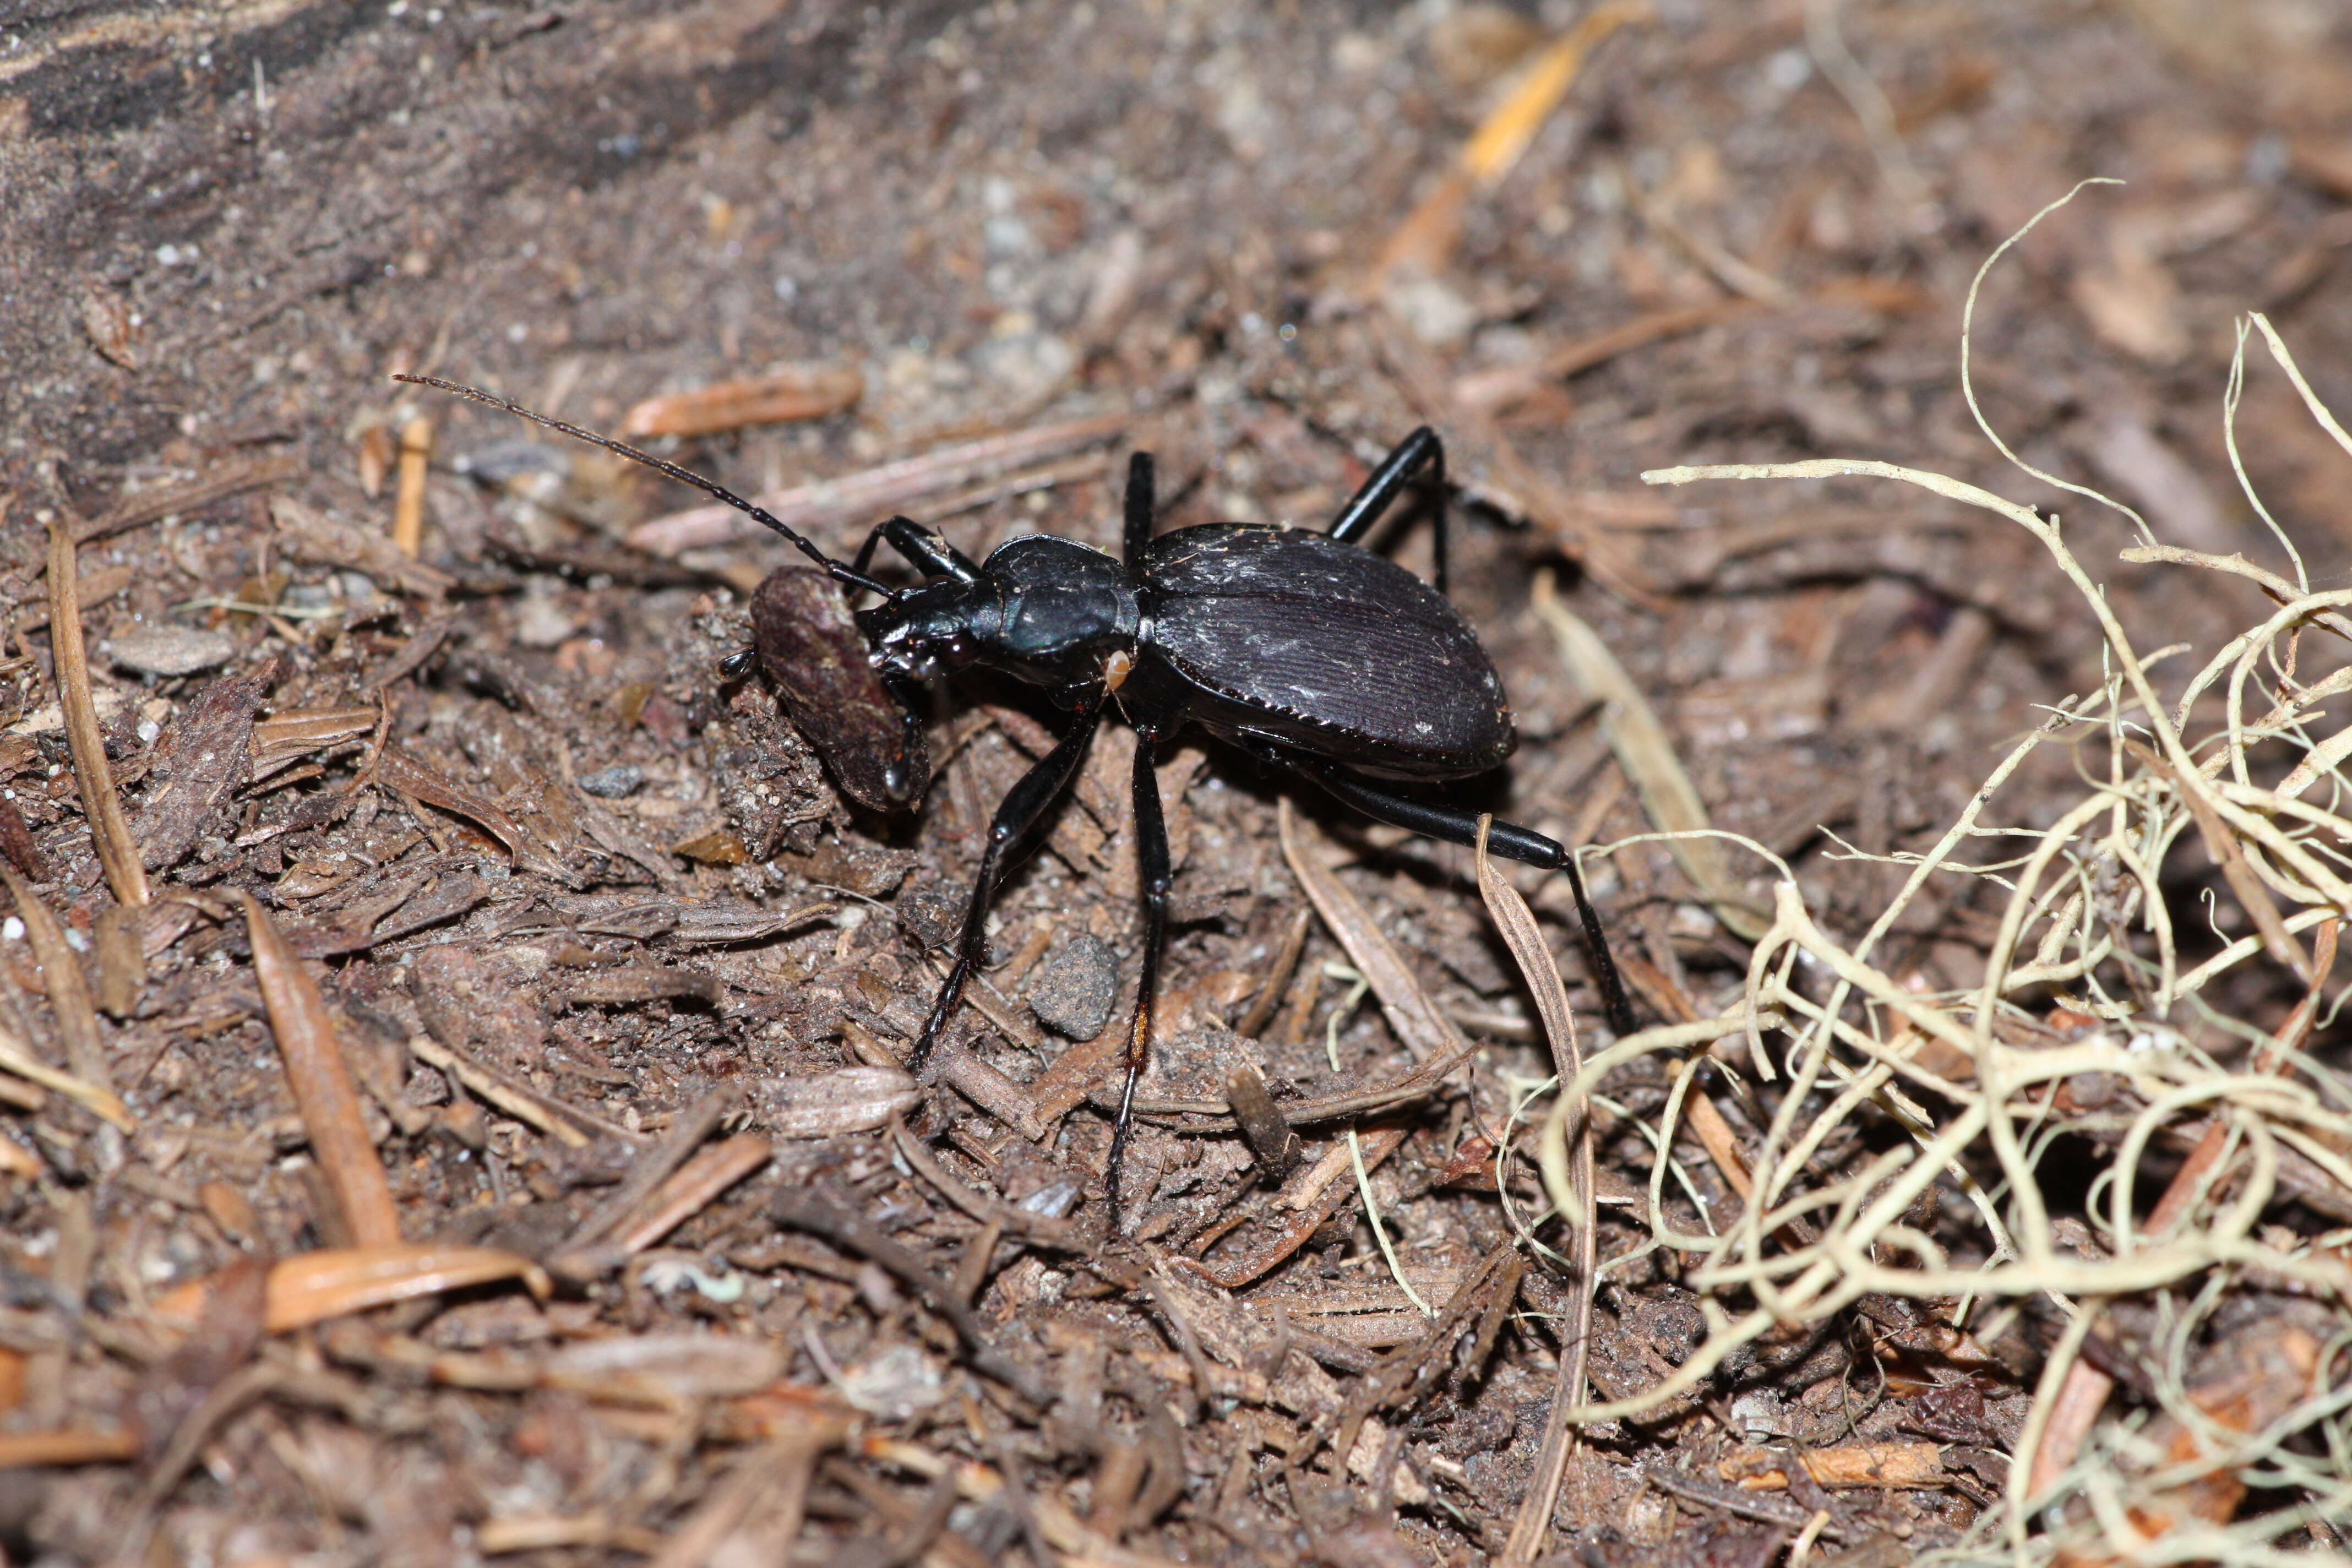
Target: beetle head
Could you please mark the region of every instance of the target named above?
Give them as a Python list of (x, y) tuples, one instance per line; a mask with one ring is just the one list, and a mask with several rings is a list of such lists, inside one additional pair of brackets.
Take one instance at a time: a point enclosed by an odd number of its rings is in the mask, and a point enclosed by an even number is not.
[(894, 678), (920, 681), (965, 668), (980, 659), (995, 640), (1003, 613), (998, 596), (990, 584), (941, 580), (898, 591), (880, 605), (858, 613), (856, 619), (871, 647), (874, 668)]

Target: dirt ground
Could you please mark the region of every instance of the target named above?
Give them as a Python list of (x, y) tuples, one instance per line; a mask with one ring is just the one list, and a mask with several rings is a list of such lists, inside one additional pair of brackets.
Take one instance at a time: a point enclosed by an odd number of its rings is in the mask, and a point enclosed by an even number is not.
[[(1851, 1563), (2007, 1554), (2020, 1443), (2075, 1310), (2052, 1290), (2002, 1307), (1871, 1292), (1747, 1343), (1647, 1409), (1549, 1432), (1581, 1282), (1532, 1167), (1552, 1056), (1465, 851), (1379, 828), (1197, 734), (1158, 758), (1180, 869), (1123, 1237), (1104, 1236), (1109, 1095), (1140, 954), (1126, 729), (1100, 735), (1072, 799), (1001, 896), (985, 975), (918, 1081), (896, 1066), (929, 1007), (994, 806), (1061, 721), (1032, 691), (976, 678), (929, 693), (933, 784), (911, 815), (849, 805), (761, 680), (720, 678), (778, 542), (647, 527), (701, 499), (635, 467), (388, 375), (443, 374), (649, 446), (746, 494), (787, 492), (808, 532), (843, 556), (892, 510), (935, 522), (971, 555), (1039, 530), (1114, 549), (1126, 454), (1158, 454), (1167, 528), (1221, 520), (1320, 525), (1410, 428), (1439, 429), (1454, 481), (1453, 589), (1509, 688), (1517, 756), (1447, 795), (1573, 843), (1614, 844), (1660, 820), (1542, 605), (1588, 624), (1649, 700), (1711, 821), (1783, 858), (1822, 930), (1858, 938), (2018, 737), (2106, 678), (2101, 627), (2023, 528), (1916, 489), (1862, 479), (1647, 488), (1664, 466), (1863, 457), (1933, 469), (2061, 517), (2075, 553), (2170, 683), (2273, 607), (2251, 580), (2121, 559), (2129, 521), (2006, 462), (1962, 396), (1960, 314), (1979, 264), (2047, 203), (2105, 175), (2007, 257), (1978, 300), (1970, 364), (1984, 418), (2024, 463), (2136, 505), (2162, 542), (2288, 568), (2232, 475), (2221, 413), (2242, 313), (2265, 311), (2326, 405), (2352, 411), (2352, 13), (2328, 0), (2180, 0), (1578, 5), (844, 4), (624, 0), (20, 0), (0, 7), (0, 839), (13, 897), (0, 963), (0, 1551), (31, 1563)], [(1705, 1047), (1626, 1061), (1599, 1085), (1591, 1400), (1639, 1402), (1754, 1300), (1652, 1237), (1653, 1130), (1675, 1106), (1661, 1216), (1680, 1233), (1733, 1230), (1769, 1124), (1832, 1098)], [(1740, 1003), (1757, 937), (1662, 844), (1587, 862), (1644, 1026), (1712, 1018)], [(2262, 359), (2238, 408), (2243, 467), (2323, 590), (2352, 563), (2352, 460)], [(1870, 962), (1922, 996), (1975, 987), (2001, 925), (1999, 885), (1947, 874), (1909, 901)], [(1302, 1125), (1297, 1171), (1254, 1152), (1223, 1109), (1236, 1068), (1292, 1107), (1404, 1079), (1456, 1029), (1476, 1050), (1417, 1098)], [(2315, 1387), (2334, 1383), (2344, 1291), (2277, 1286), (2189, 1350), (2325, 1342)], [(2208, 956), (2259, 923), (2191, 834), (2159, 868), (2184, 954)], [(681, 434), (645, 400), (780, 373), (831, 412)], [(2244, 1028), (2179, 1023), (2210, 1053), (2287, 1027), (2306, 984), (2287, 967), (2248, 964), (2204, 998)], [(2352, 1196), (2325, 1153), (2263, 1220), (2311, 1255), (2342, 1256)], [(1519, 875), (1593, 1053), (1611, 1042), (1561, 879)], [(2046, 746), (2007, 780), (1993, 819), (2044, 827), (2107, 752)], [(2038, 1199), (2062, 1239), (2102, 1226), (2101, 1142), (2053, 1142)], [(2114, 1431), (2151, 1433), (2153, 1329), (2095, 1341)], [(1957, 1161), (1906, 1221), (1964, 1264), (1984, 1250)], [(1841, 1181), (1906, 1139), (1899, 1116), (1865, 1110), (1811, 1156)], [(2201, 1515), (2213, 1528), (2317, 1495), (2265, 1471)], [(2055, 981), (2011, 998), (2052, 1030), (2097, 1022)], [(58, 531), (70, 541), (86, 668), (58, 632)], [(1555, 107), (1512, 120), (1580, 24), (1588, 40)], [(1741, 850), (1728, 897), (1770, 910), (1777, 871)], [(2168, 1322), (2197, 1280), (2124, 1300), (2118, 1321)], [(2315, 1072), (2347, 1066), (2333, 1012), (2301, 1018)], [(2179, 1140), (2146, 1149), (2143, 1203), (2183, 1167)], [(2278, 1551), (2342, 1552), (2318, 1518), (2276, 1532)], [(394, 544), (401, 498), (422, 501), (420, 552)], [(1379, 541), (1425, 571), (1426, 528)]]

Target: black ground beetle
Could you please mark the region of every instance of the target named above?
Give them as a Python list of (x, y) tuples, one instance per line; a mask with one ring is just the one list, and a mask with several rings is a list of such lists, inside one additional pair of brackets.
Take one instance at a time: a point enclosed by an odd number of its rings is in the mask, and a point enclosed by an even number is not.
[[(940, 1037), (984, 951), (986, 914), (1017, 850), (1071, 782), (1112, 697), (1137, 733), (1132, 803), (1144, 918), (1141, 979), (1126, 1046), (1124, 1086), (1106, 1173), (1111, 1234), (1118, 1234), (1120, 1177), (1137, 1082), (1144, 1065), (1172, 878), (1153, 757), (1156, 745), (1192, 723), (1316, 784), (1362, 814), (1445, 842), (1475, 844), (1478, 814), (1393, 793), (1381, 783), (1458, 780), (1496, 768), (1513, 752), (1517, 737), (1501, 682), (1473, 629), (1444, 595), (1446, 528), (1443, 445), (1430, 428), (1417, 429), (1387, 456), (1324, 533), (1231, 522), (1192, 526), (1155, 537), (1154, 468), (1148, 453), (1131, 458), (1125, 496), (1123, 559), (1057, 536), (1016, 537), (977, 564), (939, 535), (901, 516), (878, 525), (845, 566), (757, 506), (674, 464), (474, 389), (434, 377), (395, 377), (467, 396), (635, 459), (738, 509), (790, 542), (845, 587), (882, 595), (882, 603), (855, 614), (874, 670), (905, 713), (913, 685), (970, 666), (999, 670), (1042, 688), (1073, 719), (1060, 742), (1005, 795), (992, 823), (950, 971), (908, 1058), (918, 1068)], [(1559, 843), (1526, 828), (1496, 821), (1488, 831), (1490, 853), (1568, 874), (1612, 1026), (1631, 1032), (1631, 1009), (1572, 857)], [(1436, 587), (1358, 544), (1396, 499), (1425, 474), (1434, 488)], [(887, 542), (929, 580), (896, 590), (866, 574), (877, 544)]]

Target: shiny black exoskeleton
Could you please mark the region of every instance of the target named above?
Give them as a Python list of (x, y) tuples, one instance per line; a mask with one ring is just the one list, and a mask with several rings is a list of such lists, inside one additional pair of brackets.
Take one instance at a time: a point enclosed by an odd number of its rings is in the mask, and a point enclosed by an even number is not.
[[(950, 973), (908, 1057), (917, 1067), (938, 1041), (984, 950), (986, 916), (1014, 855), (1071, 781), (1111, 700), (1139, 735), (1133, 775), (1135, 830), (1145, 922), (1141, 983), (1127, 1041), (1125, 1082), (1106, 1175), (1114, 1231), (1134, 1093), (1146, 1057), (1172, 873), (1153, 758), (1157, 744), (1194, 724), (1314, 782), (1363, 814), (1449, 843), (1475, 843), (1477, 813), (1394, 793), (1383, 783), (1451, 781), (1492, 770), (1510, 755), (1517, 740), (1502, 684), (1471, 626), (1444, 595), (1446, 534), (1443, 447), (1433, 430), (1418, 429), (1389, 455), (1324, 533), (1234, 523), (1193, 526), (1156, 537), (1153, 463), (1145, 453), (1130, 460), (1121, 558), (1052, 535), (1016, 538), (977, 563), (920, 524), (896, 517), (874, 530), (852, 565), (840, 564), (754, 504), (663, 460), (452, 383), (402, 376), (473, 397), (637, 459), (733, 506), (782, 535), (845, 587), (880, 594), (881, 603), (855, 614), (875, 671), (907, 710), (913, 685), (972, 666), (997, 670), (1043, 688), (1074, 719), (1055, 747), (1013, 786), (995, 811)], [(1490, 853), (1568, 873), (1612, 1026), (1629, 1032), (1631, 1012), (1571, 856), (1557, 841), (1499, 821), (1487, 832)], [(1426, 474), (1435, 492), (1437, 588), (1358, 544), (1401, 494)], [(885, 542), (927, 577), (897, 590), (867, 575), (877, 546)]]

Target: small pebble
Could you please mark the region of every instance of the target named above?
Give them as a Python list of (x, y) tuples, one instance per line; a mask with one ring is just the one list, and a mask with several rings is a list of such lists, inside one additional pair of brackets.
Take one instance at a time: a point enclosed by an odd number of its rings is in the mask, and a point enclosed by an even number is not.
[(157, 623), (135, 627), (110, 637), (105, 645), (108, 657), (120, 668), (138, 673), (161, 677), (182, 677), (221, 665), (236, 656), (237, 644), (225, 633)]
[(604, 798), (624, 798), (636, 792), (645, 783), (644, 770), (637, 765), (623, 763), (608, 767), (579, 776), (576, 780), (579, 788), (589, 795)]
[(1076, 1041), (1088, 1041), (1101, 1035), (1116, 1005), (1118, 976), (1116, 955), (1104, 941), (1083, 931), (1067, 939), (1040, 965), (1027, 998), (1032, 1010), (1045, 1026)]

